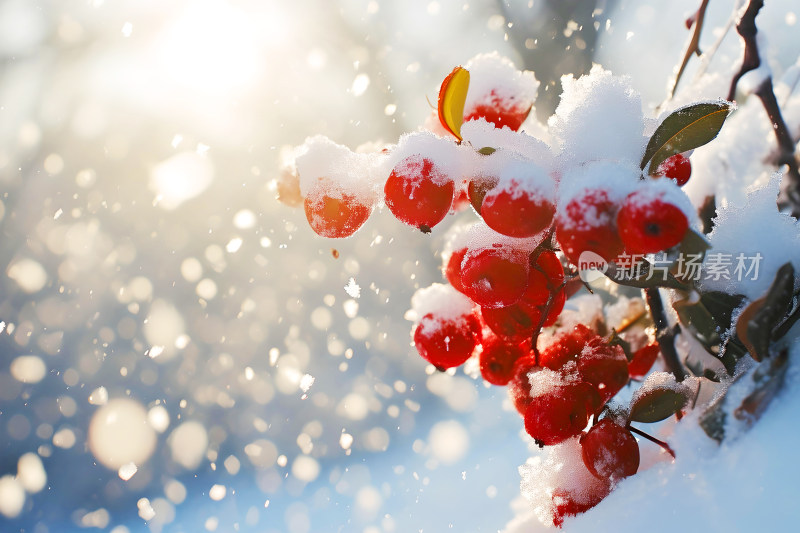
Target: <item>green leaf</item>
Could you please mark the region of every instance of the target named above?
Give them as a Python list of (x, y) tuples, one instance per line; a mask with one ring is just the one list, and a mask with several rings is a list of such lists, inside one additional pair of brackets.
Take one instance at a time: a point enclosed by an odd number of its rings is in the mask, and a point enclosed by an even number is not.
[(689, 397), (685, 391), (680, 391), (669, 388), (654, 388), (633, 396), (629, 417), (629, 421), (645, 423), (653, 423), (661, 421), (677, 413), (688, 403)]
[(640, 167), (643, 171), (650, 162), (650, 173), (655, 172), (661, 162), (673, 155), (699, 147), (709, 142), (716, 137), (731, 110), (731, 103), (721, 101), (713, 103), (701, 103), (689, 105), (674, 111), (660, 124), (650, 139), (643, 156)]

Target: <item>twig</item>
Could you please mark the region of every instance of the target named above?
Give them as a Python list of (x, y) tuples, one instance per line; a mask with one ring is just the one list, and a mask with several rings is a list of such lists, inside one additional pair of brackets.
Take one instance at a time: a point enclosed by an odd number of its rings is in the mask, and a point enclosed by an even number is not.
[(688, 64), (689, 60), (694, 53), (699, 56), (701, 52), (699, 47), (700, 35), (702, 31), (705, 15), (709, 0), (702, 0), (701, 4), (693, 18), (693, 30), (688, 43), (685, 49), (684, 54), (673, 83), (668, 93), (668, 100), (672, 99), (677, 88), (679, 82)]
[(739, 70), (733, 76), (727, 98), (728, 102), (734, 100), (737, 85), (742, 76), (748, 72), (756, 69), (760, 66), (761, 62), (756, 41), (757, 27), (755, 23), (755, 19), (758, 13), (763, 6), (763, 0), (749, 0), (747, 7), (737, 23), (736, 28), (744, 43), (744, 56)]
[(656, 330), (656, 340), (659, 345), (665, 365), (669, 371), (673, 374), (678, 382), (684, 381), (686, 374), (675, 347), (674, 338), (674, 332), (670, 327), (666, 316), (661, 296), (657, 287), (650, 287), (644, 289), (646, 301), (651, 313)]
[[(781, 207), (789, 207), (794, 217), (800, 217), (800, 170), (795, 152), (794, 141), (781, 113), (780, 108), (774, 93), (772, 80), (769, 75), (762, 82), (755, 91), (767, 113), (776, 135), (779, 151), (777, 162), (781, 165), (788, 165), (787, 181), (782, 192)], [(749, 0), (748, 5), (737, 23), (736, 28), (744, 43), (744, 55), (741, 67), (733, 77), (727, 99), (734, 100), (737, 84), (744, 74), (758, 68), (761, 64), (756, 37), (758, 31), (755, 19), (764, 4), (763, 0)]]
[(700, 64), (695, 74), (694, 79), (696, 81), (706, 72), (710, 63), (717, 52), (721, 44), (737, 20), (740, 9), (743, 4), (744, 0), (736, 0), (733, 10), (725, 25), (719, 34), (716, 41), (707, 49), (704, 51), (700, 61)]

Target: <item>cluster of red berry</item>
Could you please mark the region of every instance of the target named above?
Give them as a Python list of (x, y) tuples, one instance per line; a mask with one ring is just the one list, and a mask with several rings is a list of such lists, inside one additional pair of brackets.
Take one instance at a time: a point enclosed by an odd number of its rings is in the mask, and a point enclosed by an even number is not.
[[(445, 128), (459, 138), (459, 143), (426, 132), (406, 135), (397, 147), (370, 154), (354, 153), (327, 140), (310, 142), (298, 161), (301, 184), (287, 189), (302, 200), (311, 229), (325, 237), (348, 237), (362, 226), (376, 205), (383, 203), (399, 221), (428, 233), (449, 214), (471, 205), (482, 221), (452, 239), (450, 252), (444, 254), (443, 274), (449, 285), (436, 284), (417, 292), (412, 302), (415, 319), (412, 335), (418, 353), (439, 370), (457, 367), (476, 354), (483, 379), (495, 385), (508, 385), (513, 404), (523, 417), (526, 431), (541, 446), (555, 445), (579, 436), (584, 466), (599, 480), (591, 497), (575, 499), (565, 490), (553, 492), (555, 523), (594, 506), (608, 494), (615, 482), (638, 471), (639, 448), (625, 421), (621, 424), (610, 414), (600, 419), (607, 403), (633, 378), (647, 375), (659, 352), (657, 343), (643, 347), (629, 360), (622, 348), (582, 324), (560, 335), (543, 350), (536, 345), (541, 329), (555, 324), (576, 284), (574, 268), (566, 272), (559, 251), (569, 264), (578, 265), (582, 252), (592, 252), (611, 262), (623, 254), (649, 254), (672, 248), (682, 241), (690, 225), (691, 205), (679, 188), (691, 175), (690, 161), (680, 153), (667, 158), (647, 177), (638, 166), (618, 161), (588, 161), (562, 172), (512, 145), (473, 147), (442, 116), (441, 93), (439, 115)], [(531, 109), (531, 101), (500, 99), (498, 88), (491, 88), (462, 111), (463, 120), (482, 122), (484, 128), (530, 138), (517, 131)], [(353, 168), (367, 169), (362, 180), (352, 178)], [(328, 165), (316, 168), (316, 159)]]

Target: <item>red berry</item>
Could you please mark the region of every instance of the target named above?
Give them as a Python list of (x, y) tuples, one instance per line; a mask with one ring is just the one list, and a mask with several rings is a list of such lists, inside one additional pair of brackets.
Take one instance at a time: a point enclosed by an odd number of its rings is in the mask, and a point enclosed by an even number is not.
[(629, 430), (606, 418), (593, 426), (580, 440), (582, 451), (583, 462), (592, 474), (598, 477), (616, 481), (635, 474), (639, 468), (640, 457), (638, 443)]
[(443, 270), (444, 276), (454, 289), (458, 290), (459, 292), (464, 293), (464, 289), (461, 280), (461, 267), (464, 257), (467, 252), (467, 248), (465, 247), (452, 251)]
[(691, 176), (692, 169), (691, 164), (689, 159), (681, 154), (676, 154), (661, 162), (656, 171), (656, 176), (664, 176), (676, 182), (678, 186), (682, 186), (687, 183)]
[(516, 102), (511, 98), (503, 98), (497, 95), (493, 88), (490, 94), (481, 99), (480, 103), (476, 105), (470, 110), (465, 110), (464, 122), (483, 118), (488, 122), (494, 124), (496, 128), (508, 127), (514, 131), (518, 131), (530, 112), (532, 106), (520, 102)]
[(304, 210), (308, 221), (312, 229), (321, 236), (331, 238), (343, 238), (351, 235), (361, 227), (370, 215), (371, 206), (365, 204), (354, 195), (336, 192), (334, 187), (326, 180), (320, 180), (310, 190), (304, 201)]
[(535, 258), (531, 265), (528, 281), (528, 287), (525, 293), (524, 297), (532, 303), (539, 305), (546, 303), (552, 293), (561, 286), (564, 280), (564, 273), (563, 266), (555, 253), (548, 250), (541, 250), (530, 258)]
[(578, 324), (570, 331), (561, 334), (548, 346), (540, 352), (540, 364), (545, 367), (555, 371), (559, 371), (568, 363), (572, 361), (577, 364), (578, 358), (581, 353), (590, 340), (598, 337), (594, 331), (582, 324)]
[(426, 231), (438, 224), (450, 210), (454, 200), (455, 185), (453, 179), (449, 177), (429, 159), (416, 155), (402, 160), (393, 170), (386, 182), (384, 189), (386, 205), (399, 221)]
[(557, 488), (553, 491), (552, 500), (554, 505), (553, 522), (555, 526), (559, 527), (563, 526), (564, 518), (568, 516), (575, 516), (585, 512), (592, 508), (602, 501), (610, 492), (611, 488), (609, 483), (599, 483), (590, 487), (586, 487), (578, 494)]
[(628, 365), (629, 376), (633, 378), (642, 378), (649, 372), (660, 353), (660, 348), (658, 343), (652, 343), (641, 348), (634, 353), (633, 358)]
[(617, 231), (616, 221), (618, 205), (611, 200), (607, 191), (600, 189), (587, 189), (569, 201), (563, 211), (558, 213), (556, 220), (556, 237), (564, 254), (571, 263), (577, 264), (581, 253), (588, 251), (594, 252), (602, 257), (607, 261), (613, 261), (624, 251), (624, 245)]
[(563, 268), (559, 259), (554, 253), (548, 250), (542, 250), (535, 256), (536, 260), (531, 266), (528, 279), (528, 287), (523, 296), (517, 303), (501, 308), (481, 308), (481, 312), (485, 322), (496, 334), (510, 338), (521, 338), (531, 336), (538, 327), (546, 327), (554, 323), (564, 306), (566, 297), (563, 291), (559, 291), (554, 294), (546, 319), (542, 322), (542, 315), (546, 311), (547, 303), (552, 291), (558, 289), (563, 282), (564, 276)]
[(522, 345), (517, 342), (509, 342), (497, 336), (493, 335), (487, 339), (485, 336), (482, 343), (483, 349), (479, 357), (479, 363), (481, 374), (485, 380), (492, 384), (501, 386), (507, 385), (513, 376), (514, 366), (517, 360), (524, 356), (526, 352)]
[(532, 401), (530, 394), (531, 386), (528, 376), (529, 373), (539, 368), (537, 364), (535, 355), (532, 352), (520, 358), (516, 361), (512, 372), (512, 376), (508, 384), (508, 391), (512, 402), (520, 415), (524, 416), (528, 407)]
[(540, 306), (523, 299), (519, 302), (503, 308), (493, 308), (481, 307), (481, 314), (486, 325), (497, 335), (510, 339), (520, 339), (531, 336), (542, 321), (542, 311)]
[(580, 434), (586, 426), (598, 402), (597, 393), (592, 386), (584, 382), (570, 382), (563, 385), (555, 386), (544, 394), (533, 397), (525, 412), (525, 428), (528, 434), (532, 437), (541, 445), (553, 445), (558, 444), (569, 438)]
[(619, 211), (617, 222), (619, 232), (627, 252), (637, 254), (645, 254), (658, 252), (673, 247), (681, 242), (689, 226), (687, 216), (679, 207), (657, 196), (653, 196), (649, 191), (640, 190), (629, 194)]
[(604, 339), (598, 337), (590, 340), (579, 356), (578, 361), (578, 370), (582, 379), (594, 386), (601, 398), (602, 404), (606, 403), (622, 389), (628, 383), (628, 361), (621, 346), (608, 344)]
[(451, 317), (437, 317), (431, 312), (422, 317), (413, 334), (414, 343), (420, 355), (429, 362), (441, 370), (461, 365), (470, 357), (479, 341), (481, 328), (477, 316), (473, 313)]
[(480, 213), (487, 225), (499, 233), (513, 237), (522, 238), (534, 236), (552, 224), (555, 208), (552, 198), (522, 181), (515, 179), (505, 181), (488, 192), (485, 196), (481, 206)]
[(467, 254), (462, 264), (461, 279), (465, 294), (482, 307), (493, 308), (506, 307), (515, 303), (521, 299), (528, 285), (529, 266), (528, 254), (523, 251), (499, 246), (494, 248), (486, 248), (474, 254)]

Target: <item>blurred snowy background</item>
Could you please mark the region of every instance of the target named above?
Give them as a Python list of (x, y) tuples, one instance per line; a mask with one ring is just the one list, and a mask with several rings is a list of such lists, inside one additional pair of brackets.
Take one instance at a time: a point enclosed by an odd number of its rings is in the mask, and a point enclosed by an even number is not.
[[(514, 515), (509, 502), (520, 494), (517, 468), (529, 456), (517, 415), (502, 406), (507, 392), (462, 375), (432, 374), (412, 348), (404, 314), (414, 289), (440, 280), (438, 267), (444, 227), (425, 237), (381, 213), (352, 238), (336, 242), (319, 238), (308, 228), (303, 213), (276, 202), (273, 183), (283, 150), (318, 132), (351, 147), (373, 140), (392, 141), (423, 123), (445, 74), (477, 53), (497, 50), (543, 81), (536, 115), (545, 120), (557, 103), (559, 76), (587, 72), (594, 58), (618, 73), (630, 73), (648, 102), (658, 103), (687, 36), (682, 22), (698, 2), (681, 0), (662, 13), (661, 2), (533, 0), (529, 1), (205, 0), (3, 0), (0, 4), (0, 434), (0, 530), (40, 533), (99, 529), (120, 533), (139, 531), (380, 532), (497, 531)], [(775, 37), (790, 42), (797, 23), (775, 1)], [(712, 3), (711, 26), (725, 24), (731, 7)]]

